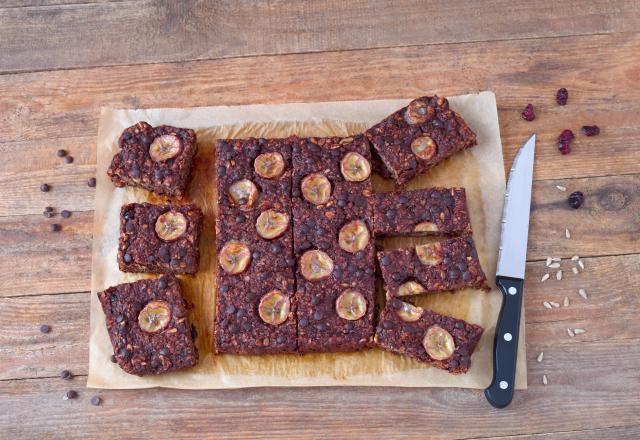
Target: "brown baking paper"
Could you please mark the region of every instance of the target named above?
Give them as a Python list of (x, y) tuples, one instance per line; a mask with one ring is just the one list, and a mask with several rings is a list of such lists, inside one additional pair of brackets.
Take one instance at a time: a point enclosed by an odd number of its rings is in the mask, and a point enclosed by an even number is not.
[[(90, 330), (90, 358), (88, 386), (99, 388), (132, 388), (163, 387), (198, 389), (278, 386), (377, 386), (486, 388), (492, 379), (492, 349), (495, 326), (501, 303), (501, 295), (494, 285), (491, 293), (469, 290), (454, 293), (432, 294), (418, 300), (419, 305), (483, 326), (486, 330), (472, 358), (472, 366), (466, 375), (453, 375), (400, 356), (374, 349), (361, 353), (253, 356), (214, 355), (212, 343), (215, 298), (214, 169), (214, 145), (217, 138), (242, 137), (263, 137), (352, 135), (360, 132), (408, 103), (408, 99), (359, 101), (178, 109), (103, 110), (100, 119), (97, 149), (97, 180), (93, 253)], [(139, 121), (146, 121), (153, 125), (165, 124), (195, 129), (198, 137), (199, 152), (190, 194), (190, 199), (204, 209), (205, 218), (200, 269), (196, 277), (181, 277), (186, 297), (195, 305), (190, 316), (198, 331), (199, 364), (194, 368), (159, 376), (139, 377), (127, 374), (110, 361), (112, 350), (97, 293), (110, 286), (139, 279), (147, 275), (122, 273), (118, 269), (116, 258), (119, 230), (119, 209), (125, 202), (162, 201), (144, 190), (114, 187), (105, 174), (113, 155), (118, 151), (117, 140), (121, 131)], [(482, 265), (492, 284), (495, 273), (505, 181), (505, 177), (495, 97), (491, 91), (450, 98), (451, 107), (460, 113), (478, 135), (478, 146), (455, 156), (430, 172), (411, 181), (408, 188), (436, 186), (462, 186), (466, 188), (475, 240)], [(524, 317), (521, 325), (516, 387), (526, 388)], [(386, 247), (415, 243), (421, 239), (386, 239)], [(376, 177), (374, 183), (375, 190), (389, 190), (393, 185)]]

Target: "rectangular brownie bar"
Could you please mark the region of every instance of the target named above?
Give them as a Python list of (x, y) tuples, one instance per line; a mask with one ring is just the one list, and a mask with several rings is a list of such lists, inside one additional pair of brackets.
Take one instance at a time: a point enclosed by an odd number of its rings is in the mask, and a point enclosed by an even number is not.
[(466, 373), (470, 367), (471, 357), (478, 343), (483, 332), (483, 328), (452, 317), (444, 316), (402, 301), (398, 299), (391, 299), (386, 305), (381, 314), (374, 341), (377, 346), (386, 350), (409, 357), (455, 374)]
[(415, 99), (407, 106), (397, 111), (369, 129), (365, 133), (389, 173), (396, 181), (397, 185), (403, 185), (415, 176), (431, 168), (457, 152), (476, 145), (476, 135), (459, 115), (450, 109), (446, 98), (434, 96), (430, 97), (426, 96)]
[(197, 152), (196, 135), (193, 130), (163, 125), (155, 128), (145, 122), (140, 122), (124, 130), (119, 139), (120, 150), (113, 158), (107, 173), (116, 187), (131, 186), (140, 187), (159, 195), (174, 197), (180, 199), (185, 195), (190, 181), (194, 164), (194, 158)]
[(134, 203), (125, 205), (121, 208), (120, 221), (120, 232), (117, 258), (120, 270), (124, 272), (144, 272), (194, 275), (197, 271), (199, 264), (199, 238), (201, 233), (203, 218), (202, 211), (195, 205), (174, 205), (170, 204), (156, 205), (148, 203)]
[(389, 235), (405, 235), (416, 236), (441, 234), (449, 236), (468, 234), (472, 233), (464, 188), (429, 188), (409, 191), (397, 191), (382, 193), (376, 193), (373, 197), (374, 222), (373, 231), (376, 236)]
[(303, 352), (330, 352), (359, 350), (370, 346), (374, 331), (375, 289), (374, 243), (371, 232), (372, 210), (369, 201), (372, 191), (370, 177), (371, 167), (369, 146), (362, 135), (354, 138), (302, 138), (293, 149), (293, 174), (292, 183), (294, 230), (294, 253), (298, 259), (296, 278), (297, 287), (298, 351)]
[(432, 243), (390, 251), (382, 251), (377, 254), (380, 265), (387, 297), (400, 297), (432, 292), (457, 290), (467, 288), (489, 290), (484, 272), (481, 267), (473, 240), (470, 235), (447, 240), (442, 242)]
[(215, 327), (216, 352), (238, 354), (269, 354), (295, 352), (297, 347), (297, 333), (293, 247), (291, 195), (291, 148), (296, 138), (278, 139), (250, 139), (219, 140), (217, 145), (216, 156), (217, 199), (216, 240), (218, 262), (216, 279), (217, 283), (217, 297)]
[(113, 286), (97, 294), (105, 314), (107, 328), (113, 348), (116, 362), (127, 373), (141, 376), (151, 374), (160, 374), (175, 370), (194, 366), (198, 361), (198, 353), (193, 341), (193, 331), (187, 316), (187, 306), (182, 296), (180, 285), (176, 277), (171, 274), (155, 279), (149, 279)]

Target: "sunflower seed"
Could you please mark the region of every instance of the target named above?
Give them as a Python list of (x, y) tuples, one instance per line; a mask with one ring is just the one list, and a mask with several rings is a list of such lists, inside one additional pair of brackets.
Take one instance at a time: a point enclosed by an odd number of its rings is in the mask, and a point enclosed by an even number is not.
[(545, 273), (541, 279), (541, 282), (543, 282), (549, 279), (550, 276), (547, 272), (546, 275)]
[(547, 257), (545, 265), (548, 267), (549, 267), (550, 263), (551, 265), (552, 259), (551, 257)]
[(542, 352), (541, 351), (537, 357), (537, 362), (542, 362), (544, 357), (544, 353)]
[(582, 260), (578, 260), (578, 264), (583, 271), (585, 269), (584, 262), (583, 264)]
[(561, 307), (560, 306), (559, 303), (551, 301), (549, 303), (552, 307), (557, 308)]
[(571, 261), (575, 261), (579, 260), (579, 256), (575, 255), (572, 257), (571, 256)]
[(570, 304), (568, 296), (565, 296), (563, 301), (563, 305), (564, 307), (568, 307)]
[(571, 237), (570, 230), (569, 232), (568, 228), (565, 228), (565, 237), (568, 239), (572, 238)]
[(566, 192), (566, 187), (560, 185), (556, 185), (556, 188), (559, 190), (564, 192), (565, 190)]
[(586, 293), (585, 289), (582, 289), (582, 288), (578, 290), (578, 294), (584, 299), (588, 299), (587, 293)]
[(556, 278), (558, 281), (562, 280), (562, 274), (563, 276), (562, 270), (558, 270), (556, 274)]
[(548, 309), (551, 309), (552, 308), (551, 304), (547, 301), (544, 301), (543, 304), (544, 307)]
[(569, 328), (567, 330), (568, 335), (572, 337), (576, 336), (575, 335), (573, 331)]
[(579, 272), (578, 269), (575, 267), (574, 268), (573, 266), (572, 271), (576, 276)]
[(582, 334), (586, 332), (586, 330), (581, 328), (575, 328), (573, 331), (575, 335), (577, 335)]
[(547, 385), (548, 383), (548, 379), (546, 375), (543, 375), (542, 380), (543, 385)]
[(552, 257), (551, 260), (555, 262), (561, 262), (562, 259), (559, 257)]
[(556, 262), (549, 264), (548, 267), (554, 269), (560, 268), (560, 263)]

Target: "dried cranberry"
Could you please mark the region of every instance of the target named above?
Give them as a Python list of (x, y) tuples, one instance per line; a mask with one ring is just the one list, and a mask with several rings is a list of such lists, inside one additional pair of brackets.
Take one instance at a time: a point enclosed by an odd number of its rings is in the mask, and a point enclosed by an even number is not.
[(535, 118), (535, 114), (533, 105), (529, 103), (526, 106), (523, 110), (521, 114), (522, 118), (527, 121), (533, 121)]
[(596, 125), (592, 125), (588, 126), (583, 126), (581, 130), (584, 135), (589, 136), (595, 136), (599, 134), (600, 130), (598, 126)]
[(575, 136), (571, 130), (566, 129), (562, 131), (562, 132), (558, 138), (558, 148), (563, 155), (569, 154), (571, 150), (570, 149), (570, 144)]
[(577, 209), (581, 206), (584, 200), (584, 195), (581, 191), (578, 191), (571, 193), (568, 199), (568, 203), (572, 208)]
[(560, 105), (566, 105), (568, 98), (568, 92), (566, 88), (561, 88), (557, 91), (556, 98), (556, 102)]

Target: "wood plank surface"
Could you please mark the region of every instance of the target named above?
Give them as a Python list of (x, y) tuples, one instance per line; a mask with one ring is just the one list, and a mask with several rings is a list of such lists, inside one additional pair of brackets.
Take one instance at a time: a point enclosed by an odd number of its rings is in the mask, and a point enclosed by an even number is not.
[[(457, 42), (482, 41), (636, 31), (640, 30), (639, 2), (635, 0), (558, 2), (551, 0), (527, 1), (496, 0), (484, 2), (482, 7), (473, 7), (463, 0), (441, 0), (433, 2), (406, 0), (390, 3), (384, 0), (368, 1), (254, 1), (142, 0), (117, 3), (90, 3), (40, 7), (0, 9), (0, 72), (30, 71), (34, 70), (195, 60), (268, 54), (279, 54)], [(69, 51), (65, 42), (73, 40), (83, 41)]]

